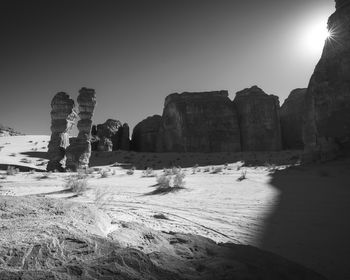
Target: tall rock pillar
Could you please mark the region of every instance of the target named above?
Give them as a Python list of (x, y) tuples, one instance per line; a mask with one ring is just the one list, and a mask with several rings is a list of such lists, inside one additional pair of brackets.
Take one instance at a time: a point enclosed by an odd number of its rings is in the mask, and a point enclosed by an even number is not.
[(64, 92), (59, 92), (53, 97), (51, 104), (51, 132), (52, 132), (50, 140), (48, 147), (48, 151), (49, 161), (47, 167), (47, 171), (58, 171), (62, 172), (65, 168), (66, 158), (66, 150), (69, 145), (69, 134), (77, 118), (77, 114), (74, 110), (75, 105), (74, 100), (70, 99), (69, 95)]
[(79, 91), (79, 95), (77, 100), (79, 107), (79, 115), (80, 119), (77, 125), (79, 132), (78, 136), (71, 144), (67, 150), (67, 161), (66, 168), (75, 171), (78, 169), (87, 168), (89, 164), (89, 160), (91, 155), (91, 142), (92, 118), (94, 110), (96, 103), (96, 95), (94, 89), (89, 89), (84, 87)]

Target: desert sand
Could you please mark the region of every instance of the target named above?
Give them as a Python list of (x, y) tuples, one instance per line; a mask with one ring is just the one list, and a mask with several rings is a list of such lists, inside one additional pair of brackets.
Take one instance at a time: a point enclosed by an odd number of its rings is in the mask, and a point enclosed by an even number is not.
[[(127, 270), (120, 261), (121, 279), (137, 278), (179, 279), (179, 275), (195, 279), (214, 279), (215, 271), (222, 272), (221, 279), (243, 279), (263, 274), (266, 279), (282, 279), (273, 274), (260, 273), (270, 265), (293, 271), (286, 279), (324, 279), (320, 276), (306, 273), (295, 262), (330, 279), (350, 279), (350, 270), (347, 265), (350, 254), (350, 223), (346, 217), (350, 207), (349, 173), (350, 160), (345, 158), (330, 162), (310, 165), (299, 165), (301, 151), (286, 151), (278, 153), (155, 154), (117, 151), (93, 153), (91, 160), (92, 170), (86, 175), (87, 189), (80, 196), (66, 189), (66, 182), (74, 173), (45, 173), (48, 136), (28, 136), (0, 137), (0, 163), (4, 170), (9, 164), (18, 167), (21, 172), (7, 176), (5, 170), (0, 174), (1, 216), (1, 252), (12, 245), (27, 248), (29, 238), (35, 238), (49, 247), (38, 249), (42, 254), (53, 244), (73, 243), (56, 247), (62, 249), (60, 257), (50, 252), (50, 258), (57, 259), (68, 272), (74, 259), (67, 258), (69, 254), (78, 255), (77, 262), (86, 261), (80, 256), (85, 253), (89, 261), (79, 266), (76, 277), (83, 277), (79, 271), (88, 271), (91, 278), (99, 276), (98, 265), (92, 261), (102, 257), (107, 264), (111, 253), (116, 252), (132, 263)], [(181, 166), (186, 175), (184, 189), (164, 194), (154, 194), (157, 182), (155, 177), (145, 177), (143, 171), (144, 167), (153, 167), (155, 176), (163, 174), (163, 167)], [(82, 243), (85, 251), (94, 246), (102, 249), (98, 252), (66, 253), (76, 245), (81, 250)], [(11, 276), (9, 257), (0, 260), (0, 265)], [(56, 274), (58, 265), (50, 264), (50, 272), (42, 276), (44, 280)], [(257, 274), (245, 275), (247, 262), (254, 267)], [(267, 255), (265, 251), (273, 253), (293, 262), (283, 262), (274, 255)], [(28, 265), (30, 258), (26, 257), (16, 261)], [(143, 264), (136, 274), (134, 262)], [(137, 168), (131, 176), (126, 173), (133, 166)], [(135, 258), (124, 248), (135, 249)], [(233, 268), (223, 269), (226, 263), (234, 264)], [(298, 278), (303, 272), (310, 278)], [(37, 262), (34, 267), (48, 267)], [(63, 234), (69, 239), (57, 238)], [(263, 251), (243, 245), (255, 246)], [(246, 178), (238, 180), (243, 174)]]

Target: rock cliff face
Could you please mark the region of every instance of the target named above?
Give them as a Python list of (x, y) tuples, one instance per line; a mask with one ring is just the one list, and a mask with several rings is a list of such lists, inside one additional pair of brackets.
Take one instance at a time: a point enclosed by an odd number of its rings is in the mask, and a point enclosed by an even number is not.
[(159, 135), (159, 141), (157, 145), (157, 151), (166, 152), (236, 152), (241, 150), (240, 141), (240, 134), (236, 110), (228, 96), (228, 91), (214, 91), (212, 92), (185, 92), (181, 94), (175, 93), (170, 95), (165, 99), (165, 103)]
[(336, 3), (336, 12), (328, 19), (328, 28), (331, 33), (331, 37), (326, 40), (321, 58), (316, 67), (310, 80), (306, 96), (306, 113), (304, 118), (303, 135), (305, 150), (311, 154), (322, 156), (332, 156), (337, 149), (342, 148), (350, 147), (350, 0), (338, 0)]
[(49, 161), (47, 167), (47, 171), (54, 171), (56, 170), (61, 172), (64, 171), (66, 160), (66, 150), (69, 145), (69, 133), (75, 122), (77, 115), (74, 109), (75, 105), (74, 100), (70, 99), (69, 95), (64, 92), (58, 92), (53, 98), (51, 104), (51, 132), (52, 132), (50, 140), (48, 147), (48, 153)]
[(305, 112), (304, 101), (305, 103), (305, 96), (307, 89), (294, 89), (290, 94), (283, 104), (280, 109), (280, 117), (283, 149), (303, 149), (304, 145), (302, 136), (303, 124), (303, 116)]
[(162, 119), (160, 115), (155, 115), (145, 119), (136, 125), (133, 131), (131, 145), (131, 149), (140, 152), (157, 152), (157, 146), (159, 130), (161, 123)]
[(17, 131), (10, 127), (2, 126), (4, 125), (0, 124), (0, 137), (7, 136), (14, 136), (25, 135), (22, 133)]
[(279, 112), (279, 101), (277, 96), (272, 95), (268, 95), (256, 86), (254, 86), (236, 93), (234, 101), (238, 114), (239, 123), (241, 134), (242, 151), (276, 151), (281, 149), (281, 138)]
[(94, 110), (96, 103), (96, 97), (95, 90), (86, 88), (82, 88), (79, 92), (78, 100), (79, 108), (79, 115), (80, 119), (77, 125), (79, 132), (78, 136), (71, 144), (68, 148), (66, 153), (67, 157), (67, 169), (74, 171), (81, 168), (87, 168), (89, 164), (89, 160), (91, 155), (91, 142), (92, 118)]
[(130, 150), (130, 129), (128, 124), (126, 123), (125, 122), (121, 128), (119, 128), (118, 135), (118, 149), (121, 150), (127, 151)]

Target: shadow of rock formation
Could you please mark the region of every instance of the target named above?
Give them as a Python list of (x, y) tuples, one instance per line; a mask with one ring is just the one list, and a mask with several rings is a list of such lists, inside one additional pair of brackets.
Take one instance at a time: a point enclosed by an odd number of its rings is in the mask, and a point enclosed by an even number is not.
[(271, 175), (271, 185), (280, 191), (279, 201), (273, 213), (266, 222), (266, 228), (259, 247), (278, 254), (302, 264), (332, 279), (350, 279), (350, 269), (348, 263), (350, 256), (350, 222), (347, 215), (350, 211), (350, 194), (349, 190), (350, 174), (350, 159), (342, 159), (337, 161), (314, 165), (297, 166), (278, 171)]

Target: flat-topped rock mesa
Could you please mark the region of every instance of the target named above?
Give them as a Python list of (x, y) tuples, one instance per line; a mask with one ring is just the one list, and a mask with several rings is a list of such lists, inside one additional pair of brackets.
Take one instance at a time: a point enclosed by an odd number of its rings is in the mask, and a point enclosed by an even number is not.
[(236, 111), (231, 101), (228, 97), (228, 91), (213, 91), (209, 92), (185, 92), (181, 94), (176, 93), (166, 96), (157, 146), (157, 151), (162, 152), (236, 152), (241, 150), (240, 139), (240, 133)]
[(69, 134), (77, 119), (77, 115), (74, 109), (75, 107), (74, 100), (70, 99), (69, 95), (64, 92), (58, 92), (53, 98), (51, 104), (51, 132), (52, 132), (50, 140), (48, 147), (48, 153), (49, 161), (47, 167), (47, 171), (63, 171), (65, 167), (66, 159), (66, 150), (69, 145)]
[(326, 40), (321, 58), (316, 67), (309, 83), (306, 95), (304, 123), (303, 130), (303, 138), (306, 151), (321, 156), (332, 157), (338, 148), (350, 148), (350, 0), (336, 0), (336, 10), (330, 17), (328, 21), (328, 29), (332, 35)]
[(131, 145), (131, 149), (135, 151), (142, 152), (157, 152), (157, 144), (159, 135), (159, 131), (161, 124), (163, 118), (159, 115), (154, 115), (147, 118), (138, 123), (133, 129)]
[(258, 87), (254, 85), (253, 87), (245, 89), (236, 93), (236, 96), (233, 102), (234, 102), (238, 115), (241, 137), (242, 151), (276, 151), (281, 150), (281, 136), (279, 112), (279, 101), (277, 96), (267, 94)]
[(300, 88), (292, 91), (288, 97), (284, 102), (280, 109), (280, 115), (281, 129), (283, 149), (303, 149), (304, 146), (303, 141), (302, 133), (303, 129), (303, 116), (305, 113), (305, 108), (304, 104), (305, 102), (306, 88)]
[(102, 124), (98, 124), (97, 126), (93, 126), (92, 133), (94, 140), (93, 150), (102, 151), (130, 150), (129, 127), (127, 123), (122, 124), (119, 120), (109, 119)]
[(94, 110), (96, 103), (96, 94), (94, 89), (90, 89), (83, 87), (79, 92), (78, 99), (77, 99), (79, 106), (79, 115), (80, 119), (78, 122), (77, 126), (79, 133), (76, 139), (72, 141), (66, 152), (67, 159), (66, 168), (75, 171), (79, 169), (83, 169), (88, 167), (91, 154), (91, 142), (92, 118)]

